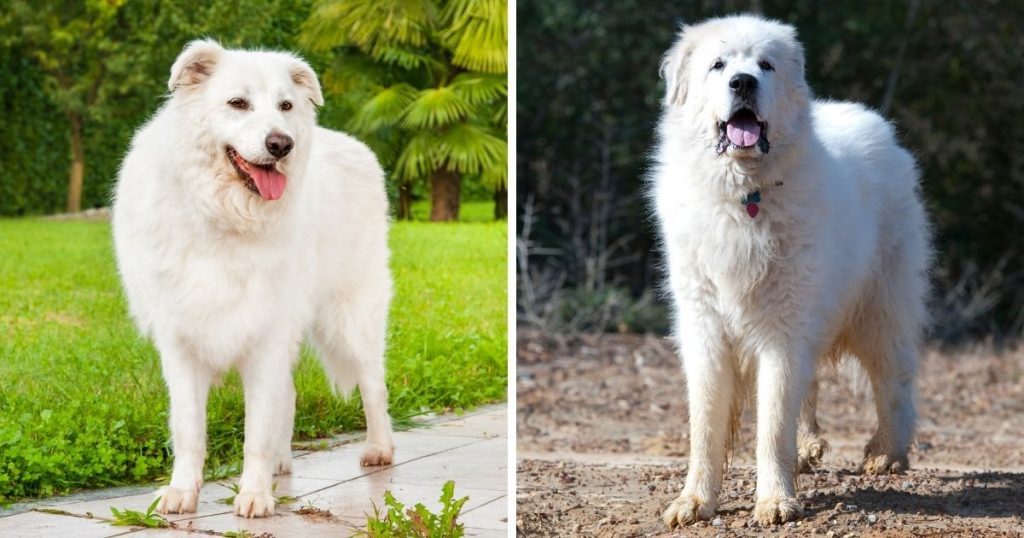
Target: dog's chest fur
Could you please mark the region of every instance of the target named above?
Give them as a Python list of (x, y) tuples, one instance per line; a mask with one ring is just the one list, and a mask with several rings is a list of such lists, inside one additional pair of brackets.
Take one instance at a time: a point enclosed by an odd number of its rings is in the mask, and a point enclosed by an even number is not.
[[(704, 309), (716, 312), (732, 334), (744, 334), (752, 324), (764, 324), (763, 312), (784, 311), (795, 287), (811, 277), (812, 266), (803, 254), (813, 234), (809, 231), (807, 215), (815, 210), (806, 208), (806, 194), (799, 185), (787, 183), (782, 177), (768, 176), (772, 179), (743, 177), (714, 178), (715, 183), (737, 185), (732, 189), (682, 188), (672, 208), (661, 207), (661, 214), (669, 255), (674, 291), (682, 294), (689, 303), (701, 303)], [(744, 193), (750, 184), (761, 185), (757, 216), (751, 217), (743, 203)]]
[[(196, 219), (173, 219), (153, 223), (147, 243), (144, 260), (136, 277), (144, 282), (151, 299), (145, 302), (146, 317), (151, 319), (165, 338), (173, 338), (188, 352), (222, 369), (261, 344), (269, 334), (287, 334), (289, 339), (299, 339), (311, 313), (297, 305), (306, 304), (313, 275), (302, 269), (313, 266), (287, 234), (270, 233), (260, 237), (226, 233)], [(185, 230), (181, 222), (188, 222), (206, 229)], [(291, 312), (296, 314), (281, 318), (280, 312)]]

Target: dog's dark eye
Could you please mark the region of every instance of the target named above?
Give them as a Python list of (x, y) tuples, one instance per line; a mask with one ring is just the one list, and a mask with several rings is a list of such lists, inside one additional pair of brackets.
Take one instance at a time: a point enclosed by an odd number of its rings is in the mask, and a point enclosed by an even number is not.
[(765, 60), (762, 60), (758, 62), (758, 64), (761, 69), (765, 71), (774, 71), (774, 68), (772, 64)]
[(279, 109), (282, 111), (287, 111), (291, 110), (293, 105), (290, 101), (282, 101), (279, 105)]
[(724, 68), (725, 66), (724, 62), (720, 60), (716, 60), (713, 65), (712, 64), (711, 70), (720, 70)]
[(242, 98), (234, 98), (230, 100), (229, 99), (228, 104), (233, 108), (241, 110), (249, 110), (249, 102)]

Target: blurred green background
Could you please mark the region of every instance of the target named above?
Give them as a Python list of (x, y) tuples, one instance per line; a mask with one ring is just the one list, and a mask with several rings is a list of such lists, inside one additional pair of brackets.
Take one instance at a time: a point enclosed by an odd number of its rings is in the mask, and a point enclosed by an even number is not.
[[(226, 46), (294, 50), (306, 58), (320, 75), (327, 100), (319, 115), (322, 125), (352, 132), (375, 150), (389, 174), (389, 189), (398, 219), (411, 218), (413, 201), (431, 199), (430, 220), (458, 220), (460, 200), (495, 200), (494, 217), (503, 219), (506, 211), (507, 29), (505, 1), (447, 0), (314, 2), (310, 0), (233, 0), (213, 2), (158, 0), (111, 0), (37, 1), (8, 0), (0, 11), (0, 105), (5, 143), (0, 144), (0, 216), (42, 214), (107, 205), (118, 166), (134, 130), (159, 107), (166, 92), (170, 65), (186, 43), (201, 36), (213, 37)], [(83, 168), (81, 197), (74, 195), (76, 162)]]
[(916, 156), (922, 171), (924, 197), (934, 224), (937, 250), (932, 338), (940, 342), (1015, 341), (1024, 331), (1024, 252), (1020, 247), (1024, 229), (1024, 62), (1024, 2), (983, 0), (971, 2), (887, 1), (851, 2), (747, 0), (657, 1), (627, 0), (522, 0), (517, 3), (517, 136), (518, 314), (520, 323), (561, 331), (584, 330), (666, 331), (669, 317), (657, 290), (663, 278), (653, 227), (643, 196), (643, 181), (664, 88), (658, 77), (659, 62), (681, 24), (742, 11), (758, 12), (794, 25), (806, 50), (808, 82), (819, 97), (864, 102), (895, 122), (900, 142)]

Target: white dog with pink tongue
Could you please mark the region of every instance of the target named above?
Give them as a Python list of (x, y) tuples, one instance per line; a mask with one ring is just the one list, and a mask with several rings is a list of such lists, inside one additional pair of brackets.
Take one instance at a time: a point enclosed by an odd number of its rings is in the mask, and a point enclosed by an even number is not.
[(684, 27), (662, 63), (666, 92), (649, 192), (659, 222), (675, 316), (675, 334), (686, 376), (690, 437), (687, 479), (677, 498), (668, 505), (662, 517), (670, 528), (716, 517), (729, 448), (735, 443), (743, 410), (749, 406), (756, 416), (756, 501), (752, 514), (756, 524), (767, 526), (791, 521), (802, 514), (795, 473), (819, 466), (828, 446), (816, 421), (818, 368), (846, 357), (855, 357), (871, 382), (878, 427), (866, 445), (860, 471), (872, 475), (906, 472), (915, 428), (915, 382), (926, 310), (931, 252), (928, 221), (919, 193), (919, 173), (912, 155), (898, 144), (893, 127), (876, 113), (858, 104), (815, 100), (804, 76), (804, 51), (790, 25), (753, 16), (731, 16)]
[(274, 514), (273, 474), (290, 472), (292, 433), (296, 394), (291, 374), (306, 336), (315, 344), (330, 379), (342, 393), (359, 386), (367, 421), (367, 444), (362, 457), (363, 465), (390, 464), (393, 445), (383, 368), (387, 313), (391, 294), (387, 244), (388, 212), (383, 173), (371, 150), (351, 137), (316, 126), (316, 107), (324, 102), (316, 75), (302, 59), (288, 53), (226, 50), (211, 40), (192, 41), (172, 65), (169, 99), (136, 134), (119, 173), (113, 212), (113, 228), (117, 259), (131, 314), (143, 334), (152, 339), (158, 349), (169, 394), (174, 463), (170, 484), (159, 491), (161, 513), (184, 513), (196, 511), (206, 452), (206, 404), (210, 386), (228, 369), (237, 368), (245, 388), (244, 465), (234, 506), (238, 516), (259, 517)]

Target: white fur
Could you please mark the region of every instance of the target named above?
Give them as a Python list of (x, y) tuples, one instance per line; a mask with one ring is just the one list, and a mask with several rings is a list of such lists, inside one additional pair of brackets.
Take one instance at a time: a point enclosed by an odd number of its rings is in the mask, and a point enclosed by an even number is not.
[[(323, 102), (316, 76), (304, 61), (287, 53), (225, 50), (212, 41), (195, 41), (186, 48), (172, 67), (169, 100), (136, 135), (120, 171), (113, 210), (113, 229), (118, 264), (133, 319), (159, 350), (171, 403), (170, 421), (175, 459), (170, 485), (160, 490), (159, 512), (194, 512), (203, 475), (207, 397), (210, 385), (226, 370), (237, 367), (244, 383), (246, 415), (243, 471), (234, 508), (239, 515), (258, 517), (273, 514), (272, 474), (290, 471), (295, 392), (292, 374), (304, 336), (311, 335), (332, 382), (343, 392), (359, 385), (367, 420), (368, 438), (363, 464), (390, 464), (393, 446), (383, 368), (387, 311), (391, 293), (387, 243), (388, 213), (383, 174), (372, 152), (352, 137), (315, 126), (315, 105)], [(245, 188), (226, 156), (226, 146), (233, 146), (246, 160), (262, 162), (271, 158), (264, 141), (271, 130), (292, 136), (295, 148), (276, 165), (288, 178), (283, 197), (269, 202)], [(240, 112), (226, 103), (234, 97), (248, 98), (252, 109)], [(290, 112), (278, 109), (284, 99), (294, 103)]]
[[(793, 27), (755, 17), (734, 16), (684, 28), (662, 64), (668, 86), (650, 192), (660, 224), (676, 315), (675, 330), (687, 378), (691, 437), (690, 462), (684, 490), (663, 515), (670, 527), (712, 517), (717, 507), (727, 449), (743, 400), (756, 401), (757, 460), (756, 523), (768, 525), (799, 517), (794, 481), (797, 468), (816, 464), (828, 445), (817, 436), (815, 369), (824, 357), (857, 356), (871, 380), (880, 424), (865, 450), (864, 473), (903, 472), (915, 425), (914, 387), (925, 308), (930, 251), (927, 219), (918, 194), (918, 173), (912, 155), (897, 145), (892, 127), (875, 113), (858, 104), (813, 101), (803, 75), (804, 57)], [(758, 115), (768, 123), (769, 152), (735, 147), (718, 154), (719, 124), (729, 118), (733, 96), (727, 81), (738, 72), (758, 78)], [(739, 200), (756, 189), (761, 191), (760, 213), (752, 219)], [(772, 62), (774, 72), (758, 68), (762, 59)], [(720, 70), (710, 69), (718, 58), (726, 65)]]

